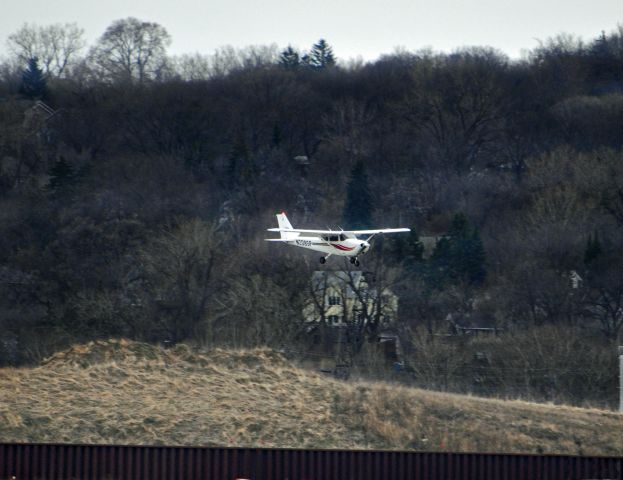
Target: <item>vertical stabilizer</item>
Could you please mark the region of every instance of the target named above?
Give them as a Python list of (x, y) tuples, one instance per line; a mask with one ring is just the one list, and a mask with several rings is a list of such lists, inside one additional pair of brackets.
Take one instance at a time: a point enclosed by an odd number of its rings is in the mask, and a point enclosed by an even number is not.
[[(279, 228), (285, 230), (292, 230), (293, 228), (286, 215), (284, 211), (282, 213), (275, 215), (277, 216), (278, 224)], [(295, 238), (299, 236), (299, 233), (294, 232), (280, 231), (281, 238), (283, 239), (290, 240)]]

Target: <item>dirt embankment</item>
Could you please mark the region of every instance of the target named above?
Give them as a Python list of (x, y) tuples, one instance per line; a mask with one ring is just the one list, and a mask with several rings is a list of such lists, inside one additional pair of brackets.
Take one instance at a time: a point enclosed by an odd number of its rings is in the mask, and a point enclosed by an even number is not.
[(79, 345), (51, 357), (36, 368), (0, 369), (0, 441), (247, 446), (325, 448), (363, 448), (523, 452), (596, 455), (623, 455), (623, 416), (613, 412), (443, 394), (378, 383), (342, 383), (308, 370), (296, 368), (275, 352), (265, 349), (238, 351), (215, 350), (199, 354), (183, 344), (170, 349), (124, 340), (108, 340)]

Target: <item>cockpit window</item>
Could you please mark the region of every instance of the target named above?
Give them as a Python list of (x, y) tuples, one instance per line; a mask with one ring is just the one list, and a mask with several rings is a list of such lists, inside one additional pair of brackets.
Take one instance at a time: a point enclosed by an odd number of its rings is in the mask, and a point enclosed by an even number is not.
[(343, 241), (346, 239), (346, 235), (342, 234), (338, 235), (332, 235), (322, 236), (322, 240), (328, 242), (334, 242)]

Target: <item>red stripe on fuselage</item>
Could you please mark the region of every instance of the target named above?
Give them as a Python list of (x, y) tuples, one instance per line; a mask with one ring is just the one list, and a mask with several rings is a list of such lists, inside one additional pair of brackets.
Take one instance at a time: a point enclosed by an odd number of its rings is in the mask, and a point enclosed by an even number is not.
[(353, 247), (347, 247), (343, 245), (337, 244), (332, 244), (332, 246), (342, 251), (351, 251), (355, 248)]

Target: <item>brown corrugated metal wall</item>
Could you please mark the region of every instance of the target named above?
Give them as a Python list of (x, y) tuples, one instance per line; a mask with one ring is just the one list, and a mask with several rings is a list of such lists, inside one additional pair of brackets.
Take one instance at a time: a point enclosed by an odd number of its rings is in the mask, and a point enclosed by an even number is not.
[(0, 444), (0, 480), (53, 479), (99, 479), (106, 480), (127, 479), (232, 480), (239, 478), (258, 480), (435, 480), (542, 480), (623, 479), (623, 457), (586, 457), (543, 455), (528, 455), (424, 452), (321, 450), (187, 447), (39, 444)]

